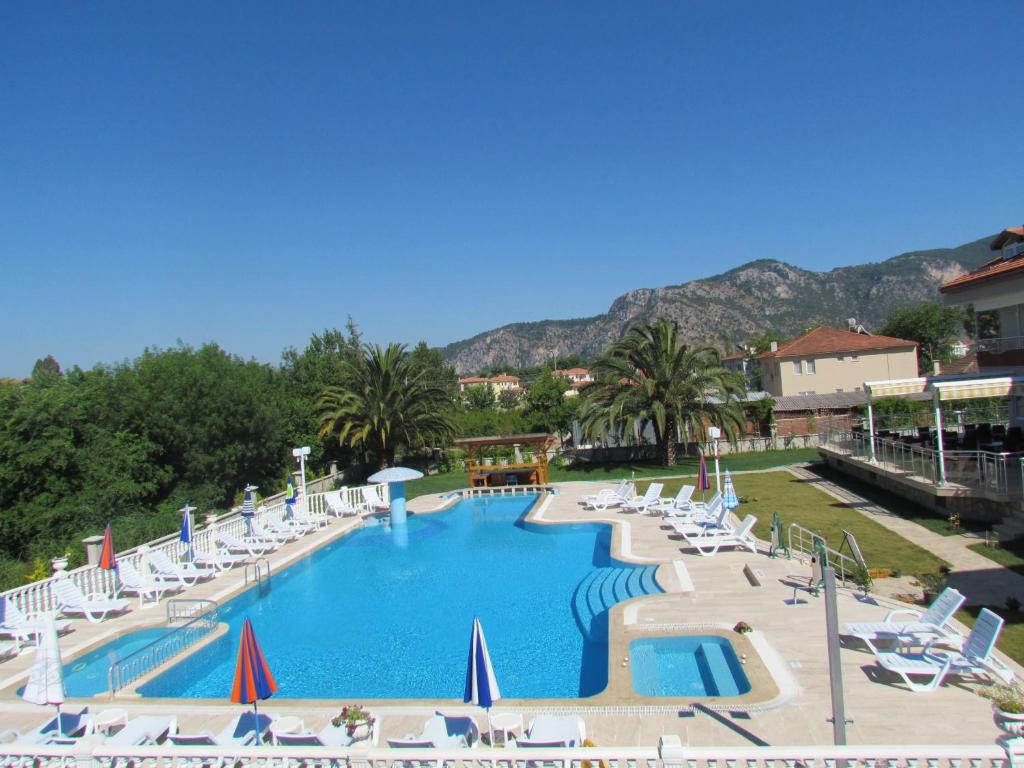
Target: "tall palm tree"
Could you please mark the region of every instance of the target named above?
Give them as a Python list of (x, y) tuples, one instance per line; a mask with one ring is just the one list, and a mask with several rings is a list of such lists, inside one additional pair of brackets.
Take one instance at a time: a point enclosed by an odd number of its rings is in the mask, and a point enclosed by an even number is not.
[(434, 381), (427, 368), (409, 357), (403, 344), (390, 344), (385, 348), (375, 345), (363, 345), (362, 354), (345, 361), (342, 365), (343, 385), (326, 389), (317, 400), (321, 437), (336, 433), (340, 444), (365, 449), (373, 458), (379, 468), (393, 466), (397, 448), (419, 445), (450, 437), (456, 429), (449, 415), (450, 397), (446, 389)]
[(633, 326), (625, 337), (613, 343), (591, 368), (596, 380), (582, 391), (585, 398), (582, 422), (585, 432), (592, 438), (629, 427), (642, 428), (647, 421), (653, 425), (659, 458), (665, 466), (675, 465), (677, 428), (696, 437), (702, 436), (706, 424), (720, 427), (728, 439), (733, 439), (746, 422), (737, 398), (744, 390), (742, 376), (724, 369), (718, 350), (710, 345), (687, 346), (680, 342), (678, 325), (660, 317), (651, 324)]

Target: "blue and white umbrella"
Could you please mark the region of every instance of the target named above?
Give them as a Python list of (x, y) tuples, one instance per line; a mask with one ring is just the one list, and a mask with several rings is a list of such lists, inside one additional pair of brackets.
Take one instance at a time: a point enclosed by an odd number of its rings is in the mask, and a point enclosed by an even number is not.
[(191, 514), (196, 508), (191, 507), (187, 502), (181, 509), (182, 517), (179, 540), (187, 545), (187, 556), (189, 561), (194, 560), (193, 543), (193, 526)]
[(729, 471), (726, 469), (724, 482), (723, 505), (727, 510), (733, 510), (739, 506), (739, 502)]
[(490, 659), (482, 627), (478, 618), (474, 618), (473, 622), (466, 677), (464, 697), (464, 701), (488, 709), (501, 698), (498, 685)]
[(255, 515), (255, 498), (254, 491), (258, 488), (257, 486), (247, 485), (244, 490), (244, 495), (241, 516), (245, 519), (247, 535), (252, 537), (253, 533), (253, 519)]

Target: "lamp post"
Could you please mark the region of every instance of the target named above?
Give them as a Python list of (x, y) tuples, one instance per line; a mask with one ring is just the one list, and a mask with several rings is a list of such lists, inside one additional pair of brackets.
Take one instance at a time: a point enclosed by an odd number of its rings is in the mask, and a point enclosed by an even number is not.
[(312, 449), (308, 446), (303, 446), (305, 447), (296, 448), (292, 450), (293, 456), (300, 462), (300, 469), (302, 493), (304, 500), (306, 496), (305, 458), (310, 455)]
[(713, 426), (709, 426), (707, 430), (709, 438), (712, 442), (714, 450), (716, 485), (716, 491), (720, 493), (721, 491), (720, 465), (719, 458), (719, 441), (721, 434), (720, 428)]

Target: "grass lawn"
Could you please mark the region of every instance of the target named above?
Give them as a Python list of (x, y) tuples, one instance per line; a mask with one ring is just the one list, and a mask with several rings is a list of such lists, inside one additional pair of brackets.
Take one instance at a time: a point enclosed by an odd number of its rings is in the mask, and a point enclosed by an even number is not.
[[(1004, 606), (988, 606), (992, 610), (1006, 621), (997, 645), (1000, 650), (1019, 663), (1024, 664), (1024, 615), (1019, 612), (1008, 612)], [(955, 617), (969, 627), (972, 627), (982, 606), (972, 606), (957, 613)]]
[[(834, 550), (839, 548), (845, 529), (854, 534), (869, 567), (898, 570), (907, 575), (914, 574), (935, 573), (945, 563), (935, 555), (890, 531), (874, 521), (845, 506), (811, 485), (784, 471), (737, 476), (735, 480), (737, 492), (742, 502), (737, 511), (741, 517), (750, 513), (758, 518), (754, 534), (763, 539), (770, 539), (770, 525), (773, 513), (779, 511), (784, 526), (796, 523), (822, 536)], [(668, 480), (662, 495), (671, 496), (676, 494), (683, 481)], [(647, 485), (638, 483), (638, 492), (642, 492)]]
[(862, 497), (904, 519), (918, 524), (932, 532), (946, 536), (956, 535), (965, 530), (981, 532), (989, 527), (982, 523), (964, 522), (961, 528), (957, 529), (949, 523), (948, 518), (932, 510), (828, 467), (823, 464), (812, 467), (812, 471), (824, 478)]
[(970, 549), (1024, 576), (1024, 541), (1015, 540), (992, 547), (983, 542), (969, 546)]
[[(678, 475), (690, 475), (696, 473), (699, 462), (697, 457), (682, 457), (674, 468), (643, 463), (621, 464), (590, 464), (564, 468), (551, 466), (549, 472), (549, 482), (582, 481), (609, 481), (631, 476), (639, 478)], [(743, 453), (731, 455), (721, 460), (722, 469), (743, 470), (765, 469), (818, 460), (816, 448)], [(469, 485), (468, 474), (464, 472), (454, 472), (424, 477), (406, 484), (407, 499), (465, 488)]]

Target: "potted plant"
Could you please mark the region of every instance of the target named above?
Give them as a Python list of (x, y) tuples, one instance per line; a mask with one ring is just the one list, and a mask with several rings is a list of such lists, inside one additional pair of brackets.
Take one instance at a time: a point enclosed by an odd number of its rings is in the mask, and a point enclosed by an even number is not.
[(331, 724), (336, 728), (345, 727), (348, 735), (354, 742), (370, 737), (373, 723), (373, 719), (368, 710), (359, 705), (344, 706), (339, 715), (331, 720)]
[(1024, 735), (1024, 692), (1015, 684), (997, 684), (978, 690), (979, 695), (992, 702), (994, 720), (997, 726), (1010, 736), (1017, 737)]
[(940, 592), (946, 588), (950, 571), (948, 567), (942, 566), (937, 573), (925, 574), (919, 575), (917, 578), (918, 584), (923, 588), (923, 599), (926, 604), (933, 602)]

